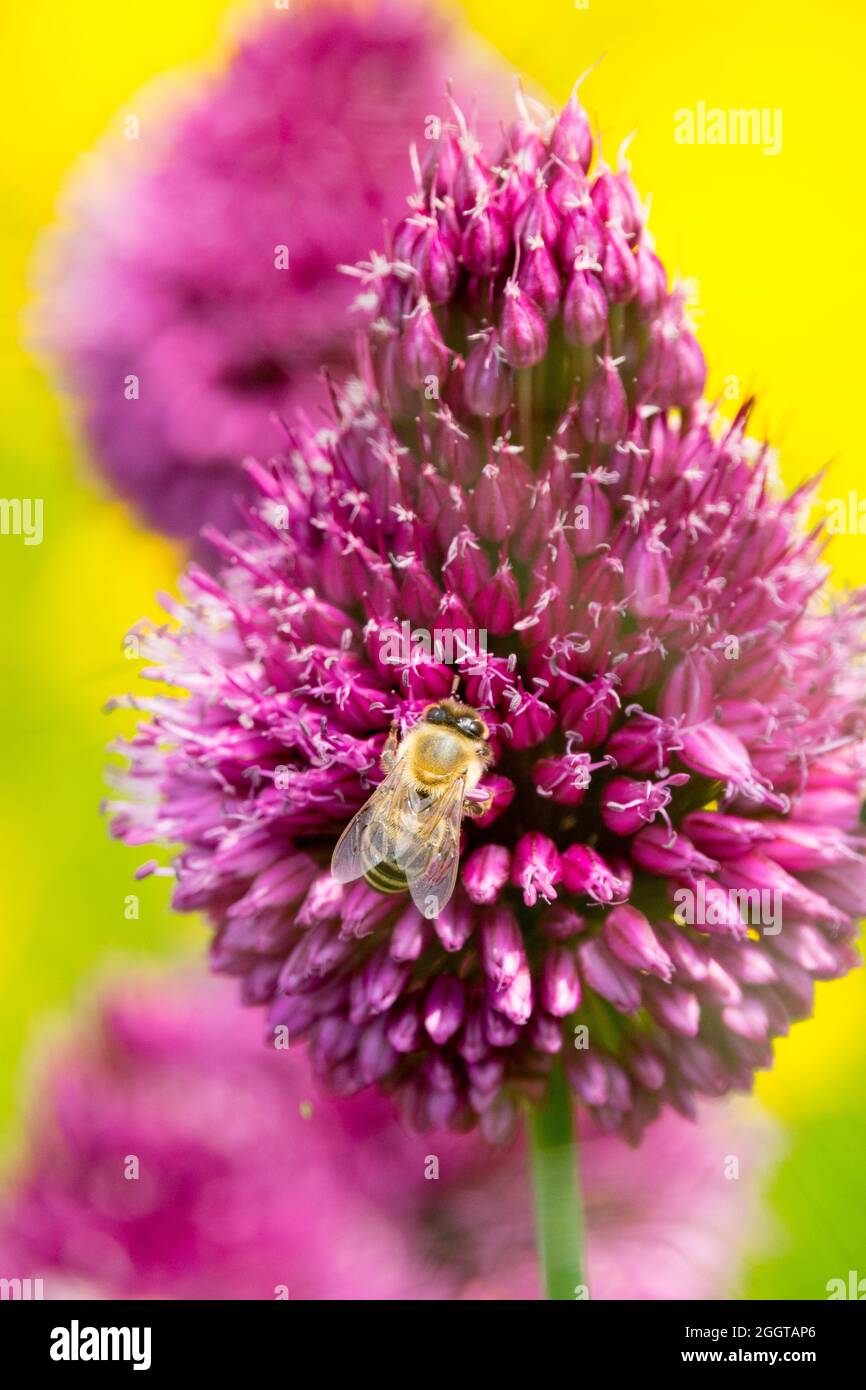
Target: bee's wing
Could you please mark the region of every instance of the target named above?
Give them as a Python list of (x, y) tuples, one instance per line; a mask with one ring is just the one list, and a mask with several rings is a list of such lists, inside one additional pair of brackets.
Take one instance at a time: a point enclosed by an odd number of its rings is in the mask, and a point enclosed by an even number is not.
[(399, 766), (390, 772), (344, 829), (333, 851), (331, 863), (331, 875), (338, 882), (344, 883), (360, 878), (382, 861), (393, 859), (393, 827), (396, 807), (403, 783), (402, 771)]
[(416, 841), (414, 857), (399, 865), (406, 875), (412, 898), (422, 915), (428, 918), (436, 917), (444, 908), (454, 892), (459, 858), (459, 841), (465, 789), (465, 778), (461, 777), (421, 815), (420, 843)]

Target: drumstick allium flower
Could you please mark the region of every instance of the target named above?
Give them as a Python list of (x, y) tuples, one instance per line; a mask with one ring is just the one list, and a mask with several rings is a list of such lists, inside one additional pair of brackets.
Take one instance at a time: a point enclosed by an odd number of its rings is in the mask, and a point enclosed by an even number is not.
[[(510, 1299), (538, 1297), (529, 1196), (520, 1149), (492, 1151), (481, 1141), (441, 1132), (420, 1137), (400, 1127), (388, 1102), (371, 1091), (347, 1101), (319, 1094), (302, 1051), (263, 1048), (253, 1017), (236, 1007), (225, 982), (160, 974), (111, 982), (92, 1017), (43, 1058), (38, 1099), (28, 1128), (25, 1152), (0, 1201), (0, 1278), (40, 1276), (45, 1297), (211, 1299)], [(594, 1298), (727, 1298), (735, 1290), (744, 1255), (760, 1231), (760, 1194), (777, 1144), (762, 1116), (705, 1113), (695, 1127), (668, 1113), (638, 1153), (584, 1125), (583, 1156)], [(740, 1181), (725, 1176), (733, 1155), (738, 1160)]]
[(35, 332), (71, 393), (94, 466), (149, 526), (172, 535), (195, 538), (202, 524), (235, 525), (237, 495), (249, 491), (240, 463), (246, 453), (267, 457), (281, 446), (274, 414), (328, 403), (322, 367), (338, 375), (351, 369), (351, 348), (344, 322), (351, 289), (336, 267), (360, 256), (381, 237), (382, 220), (401, 216), (409, 140), (422, 137), (427, 113), (437, 111), (445, 78), (489, 84), (493, 66), (459, 43), (444, 19), (412, 4), (382, 0), (363, 8), (330, 1), (299, 5), (258, 20), (223, 72), (181, 88), (172, 103), (139, 103), (137, 139), (116, 140), (82, 166), (65, 192), (62, 225), (45, 240)]
[[(416, 1126), (480, 1127), (490, 1140), (510, 1135), (521, 1098), (539, 1099), (555, 1070), (601, 1128), (636, 1138), (669, 1105), (691, 1115), (697, 1098), (750, 1088), (755, 1070), (772, 1064), (772, 1040), (811, 1012), (814, 982), (842, 975), (856, 962), (851, 940), (866, 898), (860, 807), (863, 790), (862, 596), (833, 601), (822, 591), (821, 538), (799, 527), (807, 489), (781, 496), (768, 450), (747, 438), (747, 409), (727, 426), (701, 400), (704, 360), (647, 237), (643, 210), (626, 170), (595, 164), (587, 119), (575, 94), (556, 120), (524, 104), (500, 151), (482, 152), (458, 111), (417, 173), (417, 188), (387, 250), (360, 268), (359, 309), (365, 320), (358, 379), (336, 396), (332, 429), (293, 428), (283, 461), (249, 467), (259, 497), (234, 538), (208, 534), (225, 559), (216, 578), (190, 568), (168, 624), (147, 636), (151, 676), (187, 693), (149, 701), (112, 809), (114, 833), (131, 843), (178, 843), (176, 907), (206, 912), (214, 928), (213, 967), (241, 979), (244, 999), (308, 1045), (316, 1070), (343, 1095), (375, 1083), (395, 1094)], [(392, 722), (404, 733), (428, 703), (449, 694), (454, 678), (492, 730), (491, 808), (466, 822), (458, 890), (437, 919), (423, 921), (407, 898), (333, 883), (327, 868), (336, 838), (380, 777), (378, 758)], [(395, 642), (406, 622), (415, 635), (407, 653)]]

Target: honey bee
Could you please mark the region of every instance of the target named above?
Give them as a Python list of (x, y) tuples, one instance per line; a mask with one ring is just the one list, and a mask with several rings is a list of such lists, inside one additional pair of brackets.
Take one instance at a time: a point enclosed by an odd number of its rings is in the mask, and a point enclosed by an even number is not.
[(459, 856), (460, 825), (464, 814), (479, 815), (490, 806), (490, 799), (466, 802), (466, 794), (474, 790), (491, 759), (488, 727), (476, 709), (448, 698), (427, 706), (420, 719), (400, 742), (393, 727), (382, 752), (381, 765), (387, 775), (341, 834), (332, 856), (331, 874), (341, 884), (362, 877), (379, 892), (392, 893), (409, 888), (413, 901), (426, 918), (438, 916), (454, 892)]

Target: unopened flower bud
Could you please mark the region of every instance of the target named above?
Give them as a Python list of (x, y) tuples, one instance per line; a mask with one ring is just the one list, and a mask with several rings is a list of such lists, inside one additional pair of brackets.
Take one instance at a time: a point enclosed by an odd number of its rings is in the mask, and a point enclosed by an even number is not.
[(506, 360), (511, 366), (521, 369), (533, 366), (542, 359), (547, 349), (548, 333), (544, 314), (513, 279), (506, 284), (504, 306), (500, 331), (501, 343)]

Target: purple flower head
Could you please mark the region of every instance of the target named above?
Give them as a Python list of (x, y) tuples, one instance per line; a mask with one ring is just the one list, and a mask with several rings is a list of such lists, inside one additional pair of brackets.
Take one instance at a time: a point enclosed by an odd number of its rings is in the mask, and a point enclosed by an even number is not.
[[(447, 78), (469, 83), (476, 59), (456, 43), (444, 20), (400, 0), (378, 0), (370, 9), (339, 3), (305, 4), (258, 22), (223, 72), (179, 101), (175, 117), (149, 103), (138, 144), (108, 147), (68, 189), (68, 222), (47, 244), (45, 292), (36, 333), (74, 399), (92, 459), (100, 473), (149, 525), (172, 536), (195, 537), (203, 523), (237, 524), (236, 498), (251, 493), (240, 463), (247, 454), (266, 458), (283, 444), (276, 417), (302, 407), (318, 414), (328, 398), (322, 368), (339, 377), (351, 367), (351, 344), (344, 322), (352, 287), (336, 267), (359, 258), (380, 241), (383, 218), (398, 219), (403, 211), (409, 140), (424, 144)], [(440, 294), (455, 256), (434, 226), (418, 256)], [(479, 85), (493, 83), (489, 59)]]
[[(254, 1017), (238, 1010), (221, 982), (159, 975), (116, 982), (106, 989), (93, 1018), (44, 1059), (39, 1094), (23, 1158), (0, 1203), (0, 1277), (41, 1279), (44, 1298), (195, 1299), (522, 1299), (540, 1296), (524, 1156), (519, 1146), (495, 1152), (478, 1139), (441, 1132), (421, 1137), (400, 1127), (388, 1102), (371, 1092), (347, 1101), (320, 1094), (301, 1051), (262, 1047)], [(766, 1122), (733, 1114), (706, 1116), (698, 1127), (669, 1114), (638, 1153), (583, 1122), (583, 1161), (590, 1265), (594, 1298), (725, 1297), (736, 1280), (747, 1243), (732, 1230), (754, 1232), (760, 1186), (776, 1145)], [(496, 1087), (495, 1065), (479, 1060), (471, 1069), (478, 1097)], [(724, 1161), (733, 1151), (744, 1168), (741, 1182), (726, 1179)], [(442, 979), (443, 1017), (455, 982)], [(650, 1075), (651, 1058), (639, 1062)]]
[[(501, 149), (483, 152), (458, 111), (418, 173), (412, 213), (394, 232), (394, 251), (361, 271), (366, 323), (357, 378), (338, 394), (330, 429), (295, 428), (285, 459), (248, 467), (257, 498), (236, 536), (208, 533), (224, 560), (217, 577), (190, 568), (170, 624), (145, 635), (154, 664), (148, 674), (186, 693), (149, 700), (112, 808), (114, 833), (132, 843), (178, 843), (176, 905), (210, 917), (215, 970), (240, 977), (244, 999), (309, 1043), (315, 1068), (339, 1094), (374, 1083), (395, 1094), (414, 1126), (480, 1127), (491, 1140), (509, 1136), (521, 1097), (537, 1098), (559, 1051), (572, 1086), (600, 1126), (636, 1137), (668, 1105), (691, 1114), (697, 1096), (750, 1088), (755, 1069), (771, 1064), (772, 1040), (810, 1012), (813, 984), (852, 967), (855, 917), (866, 908), (866, 861), (858, 812), (864, 785), (861, 595), (831, 603), (822, 591), (821, 540), (798, 526), (804, 494), (780, 495), (768, 453), (746, 437), (747, 411), (727, 425), (697, 399), (701, 383), (672, 366), (686, 333), (678, 296), (624, 294), (646, 235), (626, 173), (592, 172), (573, 106), (563, 127), (525, 104)], [(432, 704), (449, 699), (456, 676), (460, 699), (483, 717), (491, 756), (460, 829), (456, 890), (427, 923), (404, 892), (383, 893), (363, 880), (324, 889), (333, 846)], [(607, 304), (603, 341), (587, 345), (565, 330), (567, 293), (554, 305), (553, 281), (585, 273), (589, 253)], [(467, 233), (480, 206), (496, 226), (486, 260)]]

